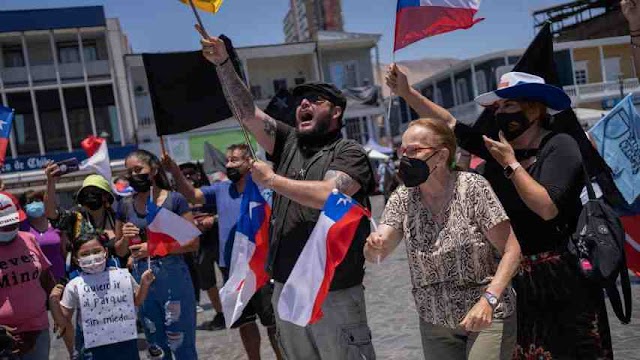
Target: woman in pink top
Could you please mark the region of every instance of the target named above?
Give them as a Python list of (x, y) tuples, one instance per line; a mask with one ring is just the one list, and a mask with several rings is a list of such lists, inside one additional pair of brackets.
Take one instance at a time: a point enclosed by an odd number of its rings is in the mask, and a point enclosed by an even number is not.
[(0, 355), (12, 355), (18, 359), (23, 360), (49, 359), (49, 327), (46, 307), (47, 296), (56, 284), (50, 269), (51, 265), (42, 251), (33, 235), (29, 233), (19, 231), (19, 223), (25, 220), (26, 216), (15, 197), (9, 193), (0, 191), (0, 342), (4, 345), (0, 351), (9, 353)]
[(21, 204), (24, 208), (28, 219), (23, 224), (22, 229), (30, 233), (34, 236), (45, 255), (51, 264), (51, 270), (57, 282), (66, 276), (65, 267), (65, 261), (66, 253), (64, 237), (60, 230), (53, 227), (45, 216), (44, 197), (44, 192), (29, 190), (22, 195), (20, 199)]

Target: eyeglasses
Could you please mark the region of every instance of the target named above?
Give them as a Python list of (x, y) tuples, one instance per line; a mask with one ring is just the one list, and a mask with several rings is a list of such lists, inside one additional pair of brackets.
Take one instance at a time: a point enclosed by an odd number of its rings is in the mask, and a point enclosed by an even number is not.
[(410, 145), (406, 146), (401, 146), (400, 149), (400, 154), (404, 156), (405, 155), (411, 157), (415, 156), (418, 152), (424, 150), (435, 149), (435, 147), (423, 147), (416, 145)]
[(296, 106), (299, 106), (305, 98), (308, 102), (309, 102), (314, 105), (321, 105), (325, 103), (330, 101), (321, 95), (317, 94), (309, 93), (308, 94), (304, 94), (300, 96), (296, 97), (295, 102)]

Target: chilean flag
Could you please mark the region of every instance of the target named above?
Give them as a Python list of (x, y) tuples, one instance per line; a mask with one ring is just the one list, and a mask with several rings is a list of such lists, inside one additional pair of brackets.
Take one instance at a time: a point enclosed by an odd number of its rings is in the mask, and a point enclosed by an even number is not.
[(337, 266), (343, 261), (362, 218), (370, 216), (369, 212), (349, 197), (335, 190), (326, 201), (317, 223), (305, 245), (283, 289), (277, 305), (277, 309), (281, 319), (300, 326), (316, 323), (323, 316), (321, 307), (326, 297)]
[(480, 0), (398, 0), (396, 16), (396, 20), (394, 52), (424, 38), (460, 29), (468, 29), (484, 18), (474, 19), (480, 5)]
[(147, 225), (146, 231), (148, 247), (149, 256), (166, 256), (172, 251), (199, 236), (201, 233), (194, 224), (175, 213), (165, 208), (156, 205), (149, 196), (147, 203), (147, 213), (146, 217)]
[(14, 114), (14, 109), (13, 109), (0, 105), (0, 166), (4, 165), (6, 155), (6, 151), (10, 136)]
[[(105, 139), (96, 136), (90, 135), (81, 142), (81, 146), (89, 158), (82, 162), (79, 166), (81, 170), (86, 170), (90, 169), (102, 176), (110, 182), (112, 177), (112, 173), (111, 169), (107, 143)], [(119, 184), (118, 186), (111, 184), (113, 192), (121, 196), (129, 196), (133, 194), (133, 189), (129, 186), (123, 187)]]
[(269, 276), (265, 270), (269, 243), (269, 222), (271, 214), (270, 207), (257, 186), (249, 175), (246, 182), (241, 203), (241, 209), (236, 228), (231, 258), (229, 279), (220, 291), (220, 297), (227, 327), (231, 327), (241, 315), (243, 310), (255, 293), (269, 281)]

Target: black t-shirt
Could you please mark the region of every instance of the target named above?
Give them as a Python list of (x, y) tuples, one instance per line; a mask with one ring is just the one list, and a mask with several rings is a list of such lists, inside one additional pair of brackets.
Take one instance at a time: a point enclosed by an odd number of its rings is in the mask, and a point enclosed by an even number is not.
[(543, 139), (537, 152), (535, 163), (527, 169), (532, 178), (545, 188), (558, 209), (558, 216), (552, 220), (546, 221), (527, 207), (518, 194), (512, 182), (503, 175), (503, 168), (494, 160), (485, 147), (480, 134), (463, 124), (458, 124), (455, 129), (460, 145), (466, 150), (486, 160), (482, 174), (489, 182), (500, 200), (508, 215), (524, 255), (530, 255), (553, 250), (563, 251), (571, 233), (575, 230), (577, 220), (581, 210), (580, 193), (584, 185), (584, 176), (582, 168), (582, 157), (577, 143), (570, 135), (562, 133), (551, 133)]
[[(273, 162), (277, 173), (292, 179), (318, 181), (322, 180), (328, 170), (337, 170), (347, 174), (360, 184), (361, 189), (352, 197), (365, 207), (370, 208), (368, 196), (373, 190), (375, 185), (373, 171), (363, 148), (355, 141), (336, 138), (327, 138), (325, 142), (310, 148), (301, 149), (294, 128), (278, 121), (274, 151), (269, 158)], [(284, 283), (288, 278), (320, 215), (320, 210), (305, 207), (276, 193), (274, 196), (272, 218), (272, 232), (268, 267), (276, 281)], [(361, 283), (364, 275), (364, 259), (363, 250), (366, 239), (370, 231), (368, 220), (363, 219), (344, 259), (336, 269), (330, 290), (344, 289)]]

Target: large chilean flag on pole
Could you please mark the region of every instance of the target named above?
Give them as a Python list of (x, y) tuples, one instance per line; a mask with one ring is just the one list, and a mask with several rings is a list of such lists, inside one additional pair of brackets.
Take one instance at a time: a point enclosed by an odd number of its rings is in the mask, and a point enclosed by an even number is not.
[(11, 132), (12, 124), (14, 116), (14, 109), (13, 109), (0, 105), (0, 166), (4, 165), (6, 155), (6, 151), (8, 144)]
[(343, 260), (350, 246), (357, 229), (363, 217), (369, 217), (369, 212), (349, 197), (335, 190), (326, 201), (320, 216), (291, 273), (283, 288), (277, 305), (278, 313), (281, 319), (301, 326), (316, 323), (322, 316), (321, 307), (327, 295), (336, 268)]
[(147, 212), (146, 219), (147, 225), (146, 231), (149, 256), (166, 256), (172, 251), (180, 247), (189, 241), (199, 236), (201, 233), (195, 225), (181, 216), (163, 207), (157, 206), (153, 200), (150, 194), (147, 204)]
[[(81, 170), (92, 170), (101, 175), (111, 183), (112, 173), (107, 143), (105, 139), (94, 135), (90, 135), (81, 142), (81, 146), (89, 158), (85, 160), (79, 166)], [(129, 186), (124, 187), (111, 184), (113, 192), (124, 197), (133, 195), (133, 189)]]
[(483, 19), (473, 19), (480, 6), (480, 0), (398, 0), (396, 16), (396, 20), (394, 52), (424, 38), (460, 29), (467, 29)]
[(258, 187), (249, 175), (246, 182), (241, 203), (241, 209), (236, 228), (235, 237), (232, 250), (229, 279), (220, 291), (220, 296), (226, 325), (229, 329), (240, 316), (243, 310), (255, 293), (268, 282), (269, 276), (265, 270), (269, 244), (269, 224), (271, 213), (270, 206), (262, 195)]

